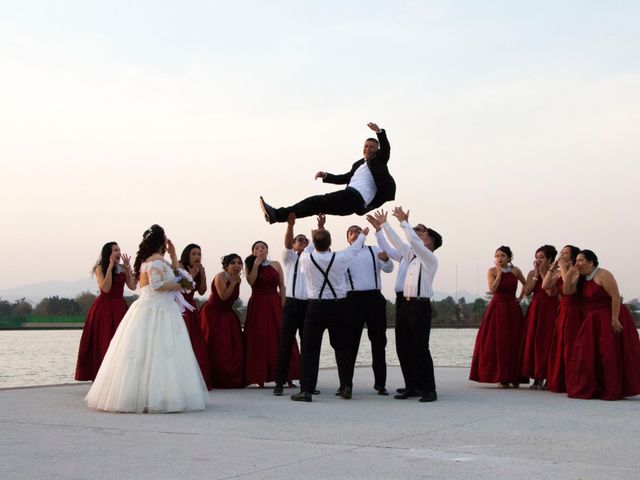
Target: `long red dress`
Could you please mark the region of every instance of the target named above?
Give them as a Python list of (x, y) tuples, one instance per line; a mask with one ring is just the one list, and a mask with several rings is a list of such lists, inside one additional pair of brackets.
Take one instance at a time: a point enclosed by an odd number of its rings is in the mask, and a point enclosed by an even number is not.
[(212, 384), (214, 388), (242, 388), (246, 385), (244, 381), (244, 356), (243, 337), (239, 318), (232, 308), (233, 304), (239, 295), (239, 283), (235, 288), (231, 296), (226, 300), (221, 300), (213, 281), (211, 287), (211, 294), (208, 300), (202, 307), (200, 311), (200, 325), (207, 345)]
[(547, 386), (550, 391), (557, 392), (566, 392), (566, 366), (570, 358), (578, 331), (582, 322), (582, 304), (581, 297), (576, 293), (569, 295), (562, 294), (563, 282), (561, 277), (557, 283), (557, 288), (560, 293), (560, 298), (554, 333), (549, 353), (547, 379)]
[[(282, 318), (282, 309), (281, 300), (277, 290), (279, 282), (279, 275), (276, 269), (270, 265), (259, 267), (258, 275), (252, 287), (252, 293), (248, 304), (244, 330), (245, 338), (245, 379), (247, 384), (261, 384), (276, 380), (277, 361), (279, 336)], [(289, 379), (299, 378), (299, 354), (295, 345), (293, 346), (289, 372)]]
[(559, 302), (557, 296), (549, 296), (542, 287), (542, 277), (535, 283), (532, 299), (525, 318), (525, 328), (522, 348), (521, 375), (536, 379), (546, 379), (549, 353), (554, 332)]
[(109, 346), (111, 340), (128, 308), (123, 297), (126, 276), (124, 272), (120, 272), (113, 275), (111, 288), (109, 292), (100, 291), (100, 293), (91, 306), (86, 317), (80, 342), (75, 375), (75, 379), (81, 381), (90, 381), (94, 380)]
[(569, 397), (586, 399), (597, 398), (607, 400), (615, 400), (640, 394), (640, 337), (629, 312), (625, 306), (621, 304), (619, 320), (623, 327), (623, 332), (615, 334), (611, 322), (612, 309), (611, 298), (601, 286), (591, 280), (586, 281), (582, 292), (584, 307), (584, 318), (576, 338), (573, 352), (567, 367), (567, 391)]
[(488, 307), (477, 335), (473, 355), (469, 380), (487, 383), (509, 383), (516, 384), (528, 382), (528, 378), (520, 378), (520, 353), (524, 324), (523, 314), (516, 300), (515, 294), (518, 282), (517, 278), (511, 271), (502, 273), (498, 287)]
[(195, 308), (193, 311), (186, 309), (183, 313), (183, 318), (188, 331), (192, 347), (203, 377), (209, 391), (213, 388), (209, 366), (209, 360), (207, 350), (207, 345), (199, 325), (199, 314), (197, 305), (194, 299), (195, 289), (188, 293), (182, 293), (184, 299)]

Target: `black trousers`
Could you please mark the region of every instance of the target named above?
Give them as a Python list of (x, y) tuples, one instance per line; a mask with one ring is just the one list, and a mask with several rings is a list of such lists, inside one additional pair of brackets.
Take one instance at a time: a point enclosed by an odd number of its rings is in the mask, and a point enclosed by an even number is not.
[(302, 342), (304, 327), (304, 321), (306, 313), (308, 301), (286, 297), (285, 304), (283, 309), (282, 320), (279, 343), (276, 376), (276, 384), (283, 385), (288, 379), (288, 375), (292, 349), (295, 339), (296, 331), (298, 331)]
[(345, 323), (348, 313), (346, 298), (333, 301), (327, 301), (309, 300), (304, 323), (304, 335), (302, 339), (302, 368), (301, 391), (312, 393), (316, 389), (322, 340), (324, 332), (327, 328), (329, 332), (330, 343), (335, 352), (340, 383), (352, 387), (353, 369), (348, 370), (348, 338)]
[(372, 360), (372, 366), (376, 388), (384, 388), (386, 384), (386, 358), (385, 354), (387, 341), (386, 332), (386, 300), (379, 290), (371, 290), (369, 291), (352, 291), (347, 294), (350, 315), (347, 322), (349, 339), (349, 368), (354, 369), (364, 326), (366, 325), (368, 337), (371, 344)]
[(411, 301), (404, 299), (399, 306), (396, 322), (396, 348), (406, 386), (409, 389), (419, 390), (425, 393), (435, 392), (436, 388), (435, 382), (433, 361), (429, 349), (429, 343), (431, 324), (431, 306), (430, 301)]
[(354, 213), (363, 214), (365, 210), (364, 200), (358, 191), (352, 188), (348, 187), (346, 189), (321, 195), (311, 196), (289, 207), (275, 209), (276, 217), (278, 222), (286, 222), (289, 213), (294, 212), (297, 218), (302, 218), (320, 214), (346, 216)]

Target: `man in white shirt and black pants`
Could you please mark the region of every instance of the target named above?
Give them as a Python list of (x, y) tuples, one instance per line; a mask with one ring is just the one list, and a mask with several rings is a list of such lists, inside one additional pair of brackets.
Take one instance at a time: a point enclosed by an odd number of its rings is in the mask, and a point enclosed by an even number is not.
[[(293, 230), (295, 223), (295, 214), (291, 213), (287, 221), (287, 228), (284, 240), (284, 249), (282, 257), (285, 273), (286, 297), (282, 317), (282, 324), (280, 334), (276, 375), (276, 384), (273, 391), (274, 395), (279, 396), (283, 394), (284, 383), (287, 382), (292, 349), (297, 330), (302, 340), (304, 331), (304, 322), (308, 301), (304, 273), (300, 261), (300, 255), (310, 242), (305, 235), (299, 234), (294, 237)], [(321, 221), (324, 223), (324, 216)], [(319, 223), (319, 228), (323, 227)]]
[[(363, 245), (359, 253), (352, 261), (347, 270), (347, 295), (349, 310), (348, 324), (350, 341), (349, 354), (349, 367), (354, 369), (363, 330), (366, 323), (368, 337), (371, 343), (372, 361), (372, 367), (374, 374), (374, 389), (381, 395), (388, 395), (386, 388), (386, 360), (385, 356), (387, 340), (386, 335), (386, 300), (381, 291), (381, 270), (389, 274), (393, 269), (393, 264), (388, 255), (376, 246)], [(362, 231), (361, 227), (352, 224), (347, 231), (347, 239), (349, 244), (353, 244)], [(342, 384), (335, 395), (341, 395), (344, 388)]]
[(312, 232), (312, 242), (299, 257), (304, 270), (309, 300), (304, 325), (304, 335), (302, 339), (302, 371), (300, 392), (292, 396), (291, 400), (311, 402), (313, 393), (316, 388), (322, 339), (325, 329), (329, 330), (330, 343), (335, 352), (340, 383), (344, 387), (341, 397), (350, 400), (352, 393), (353, 368), (349, 369), (348, 360), (348, 334), (345, 323), (348, 312), (346, 296), (345, 274), (350, 263), (362, 249), (368, 229), (364, 230), (353, 244), (343, 251), (330, 252), (331, 234), (326, 229), (319, 229)]
[(390, 174), (387, 166), (390, 156), (390, 147), (385, 130), (381, 129), (374, 123), (368, 123), (368, 127), (376, 133), (377, 138), (369, 138), (364, 142), (363, 153), (364, 157), (353, 164), (351, 170), (345, 174), (335, 175), (325, 172), (319, 172), (315, 175), (316, 179), (321, 178), (324, 183), (341, 184), (347, 184), (346, 189), (326, 194), (311, 196), (289, 207), (281, 208), (274, 208), (268, 204), (260, 196), (260, 205), (266, 221), (272, 224), (278, 222), (286, 222), (289, 214), (293, 212), (299, 218), (322, 214), (327, 214), (344, 216), (354, 214), (362, 215), (382, 205), (387, 201), (395, 199), (396, 183)]
[(429, 343), (431, 324), (431, 308), (430, 299), (433, 295), (432, 283), (438, 267), (438, 261), (433, 252), (442, 245), (442, 236), (437, 232), (419, 223), (415, 228), (408, 223), (409, 211), (405, 213), (401, 207), (395, 207), (392, 214), (398, 219), (408, 243), (404, 243), (387, 222), (386, 213), (377, 211), (373, 216), (382, 228), (392, 244), (401, 253), (407, 264), (406, 275), (403, 290), (403, 300), (400, 304), (396, 321), (396, 347), (406, 387), (405, 391), (395, 396), (396, 399), (406, 399), (412, 397), (420, 397), (420, 402), (432, 402), (437, 400), (433, 362), (429, 348)]

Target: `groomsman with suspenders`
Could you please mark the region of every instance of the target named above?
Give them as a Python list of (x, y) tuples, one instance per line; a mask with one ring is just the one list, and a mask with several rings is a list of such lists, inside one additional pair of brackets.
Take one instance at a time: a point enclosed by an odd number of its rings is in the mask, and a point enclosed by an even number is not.
[[(388, 255), (376, 246), (363, 245), (359, 253), (351, 262), (347, 271), (347, 296), (349, 311), (348, 325), (350, 345), (349, 350), (349, 356), (350, 368), (354, 368), (363, 330), (366, 323), (368, 337), (371, 343), (372, 361), (372, 366), (374, 374), (374, 389), (381, 395), (388, 395), (386, 388), (386, 363), (385, 352), (387, 340), (386, 335), (386, 300), (381, 291), (381, 270), (389, 274), (393, 269), (393, 264)], [(354, 225), (347, 229), (347, 239), (349, 244), (353, 244), (362, 231), (361, 227)], [(341, 395), (345, 385), (341, 385), (335, 395)]]
[(300, 255), (310, 242), (305, 235), (299, 234), (294, 237), (293, 230), (295, 223), (295, 214), (291, 213), (287, 220), (287, 228), (284, 240), (283, 263), (285, 271), (286, 298), (283, 311), (279, 345), (276, 375), (276, 384), (273, 391), (274, 395), (279, 396), (283, 395), (283, 388), (288, 376), (291, 353), (295, 340), (296, 329), (301, 339), (303, 338), (304, 328), (304, 322), (308, 301), (305, 278), (300, 263)]
[(393, 209), (393, 215), (398, 219), (408, 243), (404, 243), (387, 222), (387, 214), (382, 211), (375, 212), (373, 216), (375, 220), (382, 228), (392, 244), (401, 254), (407, 265), (405, 281), (403, 287), (403, 299), (399, 306), (396, 321), (396, 347), (406, 387), (404, 391), (395, 396), (396, 399), (406, 399), (412, 397), (420, 397), (420, 402), (432, 402), (437, 400), (433, 362), (429, 348), (429, 342), (431, 326), (431, 308), (430, 299), (433, 295), (432, 283), (438, 267), (438, 261), (433, 252), (442, 245), (442, 238), (439, 233), (420, 224), (413, 228), (409, 222), (409, 211), (405, 212), (400, 206)]
[(305, 274), (308, 298), (309, 298), (304, 325), (304, 335), (302, 339), (302, 365), (301, 388), (299, 393), (292, 395), (291, 400), (310, 402), (317, 383), (321, 345), (325, 329), (329, 330), (330, 343), (335, 352), (340, 382), (344, 387), (341, 397), (350, 400), (352, 392), (353, 367), (350, 367), (348, 359), (348, 333), (346, 329), (346, 321), (349, 314), (347, 307), (345, 277), (347, 268), (361, 250), (368, 232), (367, 227), (347, 249), (337, 252), (331, 252), (331, 234), (323, 228), (312, 231), (312, 242), (299, 257)]

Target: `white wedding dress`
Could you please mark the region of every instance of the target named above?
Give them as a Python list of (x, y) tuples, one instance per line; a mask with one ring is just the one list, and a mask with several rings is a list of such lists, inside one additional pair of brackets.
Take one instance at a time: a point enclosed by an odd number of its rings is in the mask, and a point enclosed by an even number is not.
[(171, 267), (163, 260), (142, 263), (141, 272), (148, 272), (150, 284), (141, 288), (140, 298), (133, 303), (122, 320), (112, 340), (93, 384), (86, 397), (88, 407), (100, 410), (119, 412), (174, 412), (202, 410), (207, 406), (208, 392), (190, 342), (189, 336), (179, 307), (173, 291), (156, 291), (162, 284), (176, 281)]

